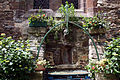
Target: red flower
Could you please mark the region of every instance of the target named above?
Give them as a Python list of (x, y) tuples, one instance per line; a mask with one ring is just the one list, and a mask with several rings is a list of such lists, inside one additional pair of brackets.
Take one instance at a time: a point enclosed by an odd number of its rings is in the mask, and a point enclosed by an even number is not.
[(95, 24), (94, 22), (93, 25)]
[(43, 17), (45, 17), (45, 14), (43, 14)]
[(88, 23), (93, 23), (91, 21)]
[(92, 69), (93, 70), (96, 68), (93, 66)]

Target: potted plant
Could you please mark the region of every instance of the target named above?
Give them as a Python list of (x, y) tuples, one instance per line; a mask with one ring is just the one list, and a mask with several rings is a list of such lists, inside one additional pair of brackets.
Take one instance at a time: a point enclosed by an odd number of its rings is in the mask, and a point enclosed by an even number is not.
[(28, 18), (29, 22), (29, 27), (47, 27), (47, 18), (45, 14), (40, 14), (42, 15), (39, 14), (37, 15), (32, 15), (30, 16), (32, 17)]
[(105, 48), (105, 53), (104, 51), (105, 58), (101, 60), (96, 62), (97, 61), (90, 61), (88, 65), (87, 64), (86, 69), (88, 69), (88, 71), (89, 71), (93, 74), (92, 77), (97, 78), (94, 80), (120, 80), (120, 53), (119, 55), (120, 51), (120, 38), (115, 38), (117, 39), (113, 38), (112, 41), (108, 42), (107, 40), (106, 42), (107, 44)]
[(51, 68), (50, 67), (49, 61), (45, 60), (38, 60), (37, 63), (37, 68), (34, 70), (39, 71), (44, 71), (46, 67), (47, 68)]
[[(111, 74), (107, 74), (106, 71), (110, 69), (107, 67), (109, 64), (109, 60), (105, 58), (101, 60), (96, 62), (96, 61), (93, 60), (89, 62), (89, 63), (86, 67), (87, 70), (91, 73), (90, 76), (92, 78), (94, 79), (92, 80), (115, 80), (109, 76), (111, 76)], [(115, 76), (112, 75), (112, 77), (116, 78), (115, 77)], [(108, 77), (109, 77), (109, 78), (108, 79)]]
[(83, 28), (84, 26), (87, 30), (88, 28), (89, 33), (92, 34), (104, 34), (105, 33), (107, 28), (108, 28), (109, 24), (105, 18), (103, 17), (105, 16), (102, 16), (98, 14), (99, 15), (97, 15), (93, 17), (83, 17)]

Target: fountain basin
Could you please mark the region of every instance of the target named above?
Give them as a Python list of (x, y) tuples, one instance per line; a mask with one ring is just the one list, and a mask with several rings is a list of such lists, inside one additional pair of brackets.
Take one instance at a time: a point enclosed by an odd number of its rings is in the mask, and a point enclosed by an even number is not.
[(48, 77), (44, 80), (90, 80), (90, 77), (89, 79), (88, 74), (90, 73), (85, 70), (62, 70), (60, 71), (48, 71), (47, 76)]

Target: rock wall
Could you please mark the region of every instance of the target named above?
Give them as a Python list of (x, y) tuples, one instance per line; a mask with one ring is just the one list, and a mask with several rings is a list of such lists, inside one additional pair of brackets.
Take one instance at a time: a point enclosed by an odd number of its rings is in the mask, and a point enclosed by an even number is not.
[[(29, 23), (28, 20), (23, 21), (22, 23), (18, 23), (17, 27), (19, 25), (21, 28), (21, 32), (23, 39), (27, 40), (28, 38), (30, 42), (31, 47), (30, 45), (30, 47), (32, 52), (35, 57), (36, 57), (38, 50), (36, 49), (40, 46), (40, 42), (43, 37), (45, 34), (47, 30), (45, 27), (29, 27)], [(42, 47), (41, 47), (39, 55), (39, 59), (43, 59), (44, 57), (43, 58), (45, 49), (45, 43), (43, 43)]]
[[(111, 23), (108, 30), (106, 30), (106, 33), (102, 35), (98, 34), (100, 35), (93, 35), (93, 38), (96, 43), (96, 44), (98, 48), (98, 50), (100, 57), (101, 60), (104, 56), (103, 57), (104, 49), (105, 44), (104, 46), (105, 41), (109, 41), (113, 38), (118, 37), (120, 37), (120, 1), (118, 0), (98, 0), (97, 5), (94, 9), (95, 13), (101, 12), (103, 14), (107, 15), (106, 19), (110, 21)], [(89, 58), (92, 59), (97, 59), (97, 57), (94, 46), (92, 45), (91, 44), (91, 40), (89, 40)], [(98, 39), (99, 36), (99, 41)]]
[(19, 32), (19, 28), (15, 28), (14, 25), (14, 19), (13, 21), (14, 14), (13, 10), (10, 9), (10, 3), (6, 0), (1, 0), (0, 3), (0, 33), (6, 33), (8, 37), (9, 36), (13, 36), (14, 39), (19, 39), (21, 35), (20, 30)]

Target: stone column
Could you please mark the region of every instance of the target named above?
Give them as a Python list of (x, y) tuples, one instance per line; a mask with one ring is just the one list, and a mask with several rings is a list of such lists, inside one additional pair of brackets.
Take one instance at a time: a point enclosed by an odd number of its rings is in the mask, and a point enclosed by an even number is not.
[(97, 0), (86, 0), (86, 11), (88, 16), (94, 16), (94, 11), (97, 5)]

